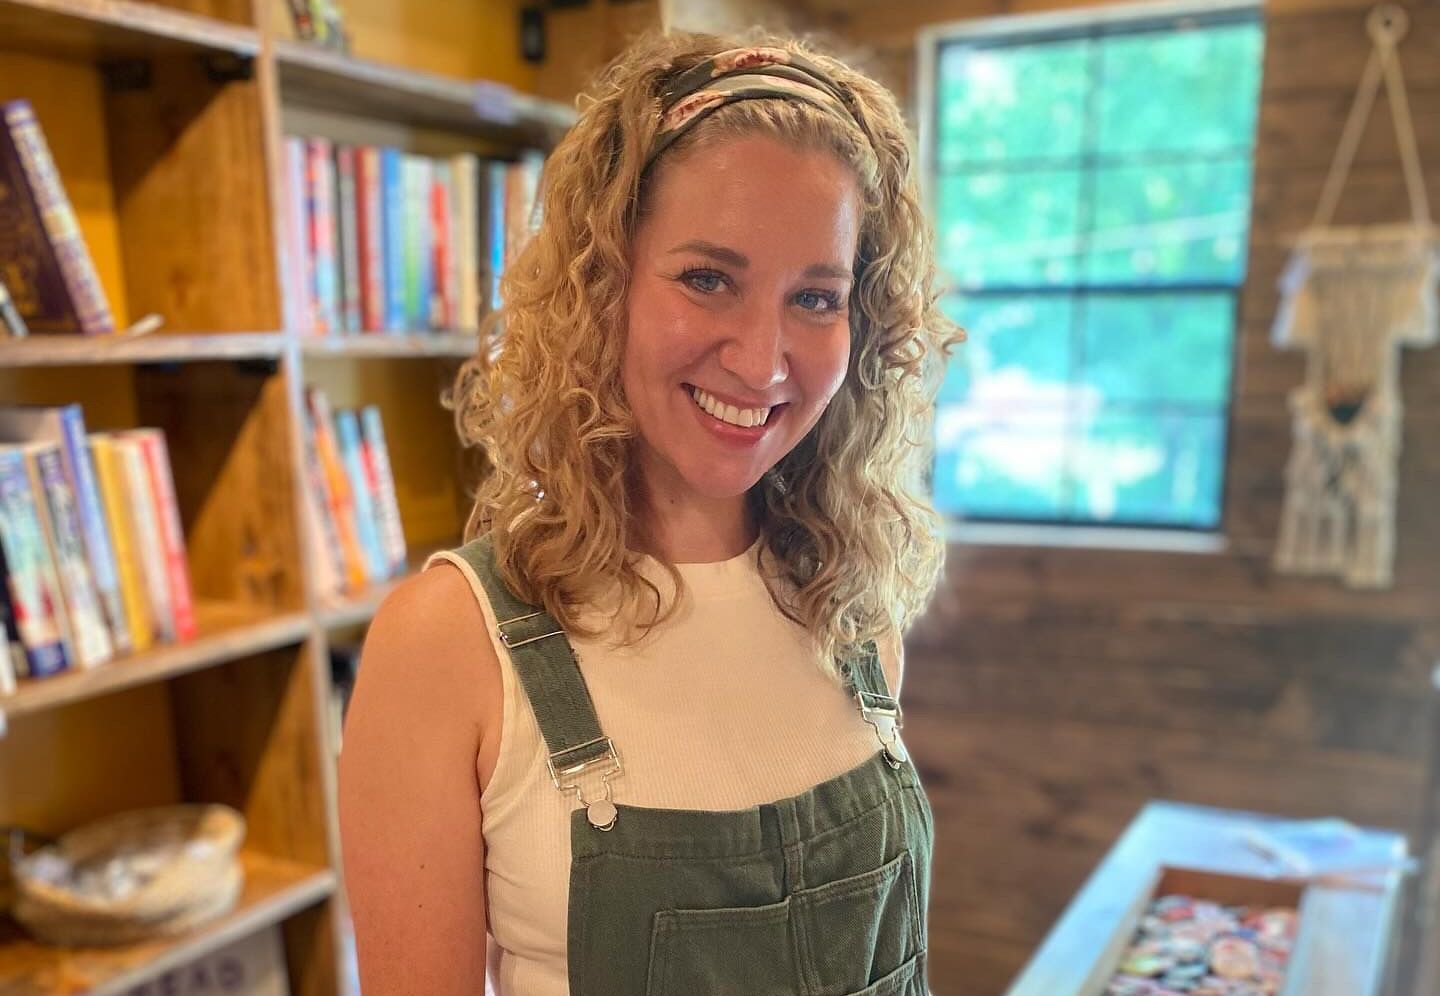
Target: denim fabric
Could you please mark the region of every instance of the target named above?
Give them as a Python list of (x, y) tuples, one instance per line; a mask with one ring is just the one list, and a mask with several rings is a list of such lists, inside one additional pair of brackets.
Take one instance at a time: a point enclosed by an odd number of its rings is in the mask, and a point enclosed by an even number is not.
[[(607, 830), (593, 825), (583, 805), (570, 813), (572, 853), (567, 934), (571, 996), (793, 996), (925, 996), (929, 888), (934, 839), (933, 814), (911, 761), (896, 764), (879, 749), (862, 763), (799, 794), (742, 810), (709, 811), (638, 807), (615, 801), (615, 820)], [(459, 548), (487, 590), (546, 745), (560, 767), (608, 753), (573, 650), (552, 616), (518, 600), (501, 582), (487, 537)], [(874, 645), (845, 673), (848, 691), (888, 699), (884, 674)], [(586, 783), (586, 801), (595, 797), (593, 779)]]

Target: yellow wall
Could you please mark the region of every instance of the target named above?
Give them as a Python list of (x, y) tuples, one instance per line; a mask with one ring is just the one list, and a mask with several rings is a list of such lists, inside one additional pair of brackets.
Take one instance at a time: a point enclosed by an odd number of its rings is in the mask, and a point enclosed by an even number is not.
[[(519, 56), (519, 0), (341, 0), (341, 11), (351, 38), (353, 54), (381, 62), (463, 78), (482, 78), (505, 83), (527, 92), (535, 90), (535, 70)], [(291, 22), (285, 0), (271, 0), (271, 16), (278, 35), (289, 36)]]

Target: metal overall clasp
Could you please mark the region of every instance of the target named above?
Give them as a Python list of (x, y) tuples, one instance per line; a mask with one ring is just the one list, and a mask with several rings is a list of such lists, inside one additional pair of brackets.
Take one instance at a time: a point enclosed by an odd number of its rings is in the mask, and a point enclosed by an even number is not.
[(858, 690), (855, 693), (855, 699), (863, 717), (874, 728), (882, 746), (885, 759), (890, 766), (897, 769), (910, 759), (898, 732), (903, 726), (903, 714), (897, 699), (890, 696)]
[[(573, 791), (586, 809), (587, 820), (598, 830), (607, 831), (613, 828), (617, 817), (617, 809), (613, 803), (610, 778), (622, 772), (621, 763), (612, 741), (606, 735), (547, 755), (547, 765), (553, 782), (560, 791)], [(602, 796), (587, 800), (580, 777), (597, 770), (601, 776)], [(557, 760), (598, 744), (604, 744), (606, 751), (593, 757), (567, 765)]]

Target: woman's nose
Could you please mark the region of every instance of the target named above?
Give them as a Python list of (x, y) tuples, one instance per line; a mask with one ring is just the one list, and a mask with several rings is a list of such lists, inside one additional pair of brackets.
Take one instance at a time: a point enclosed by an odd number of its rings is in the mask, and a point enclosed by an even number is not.
[(776, 308), (746, 308), (743, 315), (737, 315), (738, 325), (731, 329), (719, 353), (720, 364), (750, 391), (761, 392), (785, 380), (788, 375), (788, 364), (783, 316)]

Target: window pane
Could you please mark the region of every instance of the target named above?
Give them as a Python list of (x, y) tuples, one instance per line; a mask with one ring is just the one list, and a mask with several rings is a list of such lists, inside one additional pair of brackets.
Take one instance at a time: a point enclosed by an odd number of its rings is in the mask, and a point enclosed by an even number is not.
[(1085, 100), (1089, 85), (1090, 41), (1079, 40), (1011, 48), (972, 48), (960, 45), (947, 45), (940, 50), (937, 89), (938, 163), (942, 169), (959, 165), (1028, 158), (1073, 159), (1079, 155), (1085, 117)]
[(938, 245), (939, 266), (958, 286), (1071, 284), (1077, 280), (1077, 224), (1080, 175), (1077, 171), (989, 172), (948, 175), (937, 183)]
[(1159, 409), (1142, 413), (1103, 412), (1077, 425), (1070, 514), (1080, 520), (1164, 526), (1214, 528), (1220, 519), (1224, 425), (1222, 413), (1167, 412)]
[(1164, 402), (1221, 406), (1229, 399), (1235, 310), (1234, 297), (1227, 292), (1179, 294), (1095, 294), (1087, 298), (1083, 310), (1079, 380), (1094, 389), (1105, 403)]
[(1097, 152), (1102, 156), (1164, 151), (1196, 152), (1248, 148), (1253, 141), (1263, 39), (1259, 24), (1239, 24), (1169, 33), (1148, 32), (1107, 37), (1100, 42), (1099, 123)]
[(1250, 166), (1248, 158), (1234, 158), (1175, 166), (1147, 165), (1099, 168), (1095, 173), (1095, 196), (1090, 248), (1084, 270), (1091, 283), (1135, 283), (1143, 285), (1181, 281), (1194, 282), (1240, 283), (1244, 273), (1250, 202)]
[(934, 487), (936, 507), (942, 512), (984, 518), (1016, 518), (1047, 520), (1062, 516), (1067, 410), (1063, 403), (1042, 409), (972, 404), (939, 406), (936, 422), (937, 438)]
[(1002, 401), (1020, 406), (1052, 405), (1069, 380), (1074, 332), (1074, 301), (1069, 295), (987, 295), (966, 299), (952, 297), (946, 301), (945, 312), (966, 329), (967, 339), (952, 356), (939, 399), (941, 404), (966, 402), (973, 397), (988, 403)]

